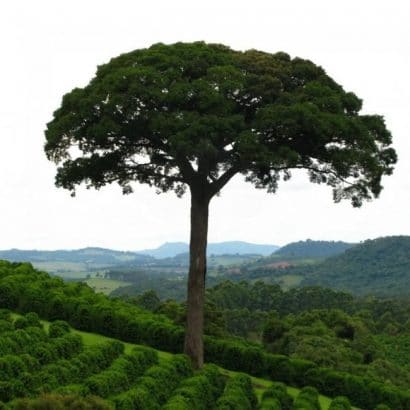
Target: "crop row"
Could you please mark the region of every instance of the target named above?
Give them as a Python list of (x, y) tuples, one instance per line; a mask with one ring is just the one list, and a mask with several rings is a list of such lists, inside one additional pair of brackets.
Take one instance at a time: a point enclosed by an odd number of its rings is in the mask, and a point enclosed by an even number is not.
[[(107, 342), (84, 348), (81, 338), (70, 333), (70, 328), (65, 322), (59, 321), (51, 323), (47, 333), (43, 328), (36, 314), (30, 313), (13, 321), (9, 313), (3, 310), (0, 314), (0, 341), (8, 353), (0, 357), (0, 397), (7, 405), (0, 405), (12, 409), (30, 409), (41, 408), (35, 402), (39, 400), (48, 400), (44, 393), (56, 393), (51, 400), (68, 402), (72, 396), (78, 398), (74, 400), (89, 400), (91, 394), (108, 400), (101, 406), (113, 407), (119, 410), (143, 409), (186, 410), (192, 409), (203, 410), (209, 409), (222, 410), (300, 410), (320, 410), (317, 391), (310, 387), (303, 388), (295, 400), (288, 393), (285, 385), (281, 383), (273, 383), (264, 393), (259, 404), (249, 376), (239, 373), (229, 378), (223, 376), (215, 365), (206, 365), (200, 372), (193, 372), (189, 359), (183, 355), (175, 355), (170, 359), (159, 362), (157, 354), (152, 348), (136, 347), (128, 354), (124, 354), (124, 345), (116, 341)], [(351, 410), (349, 400), (339, 396), (331, 403), (330, 410)], [(53, 353), (38, 354), (41, 350), (39, 346)]]
[[(29, 264), (13, 264), (0, 261), (0, 306), (17, 309), (21, 312), (35, 311), (41, 316), (50, 320), (61, 319), (68, 320), (73, 327), (102, 334), (134, 343), (148, 345), (160, 350), (176, 353), (182, 350), (184, 330), (160, 315), (153, 315), (125, 302), (110, 299), (100, 294), (95, 294), (87, 285), (76, 283), (65, 283), (57, 278), (52, 278), (46, 273), (37, 271)], [(258, 346), (236, 340), (225, 340), (205, 336), (205, 361), (218, 364), (231, 370), (243, 372), (300, 387), (311, 385), (324, 394), (332, 397), (342, 395), (347, 396), (354, 405), (361, 408), (372, 410), (380, 403), (384, 403), (397, 410), (406, 410), (410, 408), (410, 393), (392, 386), (378, 383), (367, 377), (356, 376), (349, 373), (323, 368), (310, 361), (296, 359), (285, 356), (269, 354)]]

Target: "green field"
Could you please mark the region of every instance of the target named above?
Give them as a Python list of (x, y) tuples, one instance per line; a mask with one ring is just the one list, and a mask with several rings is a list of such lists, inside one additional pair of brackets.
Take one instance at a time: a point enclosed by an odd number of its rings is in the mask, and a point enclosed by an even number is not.
[(73, 262), (47, 261), (41, 262), (32, 262), (32, 264), (36, 269), (47, 272), (53, 275), (62, 277), (64, 279), (73, 280), (77, 280), (86, 279), (88, 276), (92, 278), (99, 274), (104, 274), (104, 270), (105, 266), (93, 264), (92, 267), (94, 269), (102, 269), (98, 272), (97, 270), (90, 271), (90, 267), (87, 263), (79, 262)]
[(259, 256), (260, 255), (252, 257), (244, 255), (212, 255), (207, 257), (207, 265), (214, 268), (219, 266), (223, 266), (238, 265), (246, 262), (250, 262), (261, 257)]
[(130, 282), (101, 278), (94, 277), (85, 281), (91, 288), (97, 292), (102, 293), (108, 295), (113, 291), (118, 288), (123, 286), (127, 286), (133, 284)]

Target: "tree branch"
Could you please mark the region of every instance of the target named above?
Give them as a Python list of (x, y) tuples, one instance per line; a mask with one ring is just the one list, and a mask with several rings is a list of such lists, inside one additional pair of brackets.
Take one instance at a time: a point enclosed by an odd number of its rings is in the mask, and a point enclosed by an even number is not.
[(186, 157), (182, 156), (176, 156), (176, 160), (175, 158), (176, 163), (180, 170), (183, 177), (184, 182), (188, 184), (189, 185), (193, 182), (197, 173), (196, 172), (193, 168), (191, 164)]
[(222, 189), (233, 176), (239, 172), (239, 167), (235, 165), (232, 166), (232, 167), (228, 169), (228, 170), (212, 183), (210, 185), (212, 196), (214, 195)]

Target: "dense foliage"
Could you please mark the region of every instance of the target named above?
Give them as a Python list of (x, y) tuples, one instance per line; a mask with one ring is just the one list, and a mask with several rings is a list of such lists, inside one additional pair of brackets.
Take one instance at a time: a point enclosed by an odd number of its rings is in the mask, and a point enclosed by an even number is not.
[(271, 258), (264, 258), (240, 266), (228, 276), (229, 270), (225, 271), (225, 276), (232, 280), (262, 280), (266, 282), (283, 283), (283, 278), (290, 277), (299, 277), (298, 282), (292, 286), (308, 286), (317, 285), (331, 288), (337, 290), (346, 291), (358, 296), (373, 295), (380, 297), (400, 297), (405, 298), (409, 296), (410, 282), (410, 236), (391, 236), (365, 241), (350, 248), (339, 254), (323, 260), (310, 260), (296, 259), (288, 261), (289, 258), (274, 254)]
[[(277, 285), (269, 285), (259, 281), (253, 284), (243, 281), (238, 283), (226, 281), (208, 289), (205, 313), (205, 326), (207, 334), (222, 337), (233, 335), (240, 336), (255, 341), (262, 341), (268, 351), (298, 358), (310, 360), (321, 366), (342, 370), (406, 388), (410, 387), (410, 368), (408, 364), (408, 355), (410, 343), (410, 330), (408, 320), (410, 313), (410, 304), (399, 300), (355, 299), (349, 294), (316, 287), (301, 288), (284, 291)], [(169, 300), (162, 303), (152, 290), (129, 300), (151, 310), (165, 314), (177, 324), (184, 324), (185, 305)]]
[(345, 253), (335, 256), (316, 266), (309, 275), (305, 275), (304, 284), (315, 284), (349, 291), (358, 295), (372, 294), (382, 296), (408, 296), (410, 291), (410, 236), (396, 236), (369, 240), (349, 249)]
[[(183, 330), (165, 317), (147, 312), (131, 304), (96, 294), (89, 288), (81, 284), (67, 283), (35, 270), (28, 264), (14, 264), (0, 262), (0, 306), (16, 309), (25, 312), (35, 311), (43, 317), (69, 321), (84, 330), (90, 330), (133, 342), (148, 344), (154, 347), (174, 352), (182, 351)], [(4, 331), (23, 336), (0, 343), (6, 354), (13, 354), (16, 343), (22, 354), (26, 353), (25, 349), (37, 343), (27, 343), (26, 329), (39, 329), (30, 331), (29, 337), (40, 341), (42, 348), (35, 348), (40, 364), (47, 367), (40, 369), (42, 385), (49, 386), (49, 390), (57, 389), (66, 383), (63, 393), (76, 394), (93, 391), (103, 395), (118, 394), (126, 409), (131, 407), (148, 397), (147, 391), (157, 392), (153, 396), (157, 403), (166, 403), (173, 391), (164, 396), (166, 390), (161, 386), (160, 392), (151, 379), (172, 378), (169, 365), (143, 375), (144, 383), (139, 386), (130, 385), (129, 395), (119, 391), (119, 386), (128, 386), (126, 371), (134, 372), (121, 357), (116, 359), (122, 352), (121, 344), (108, 345), (108, 351), (115, 355), (108, 361), (98, 359), (97, 363), (106, 367), (97, 371), (92, 358), (103, 353), (82, 352), (81, 340), (67, 332), (67, 326), (59, 321), (51, 327), (52, 341), (42, 340), (45, 332), (38, 327), (31, 327), (30, 323), (38, 323), (38, 318), (32, 313), (12, 323), (6, 318), (0, 323)], [(384, 381), (379, 383), (372, 375), (354, 375), (350, 372), (334, 370), (300, 358), (268, 353), (258, 345), (235, 339), (223, 339), (207, 336), (205, 340), (205, 361), (221, 365), (229, 369), (266, 377), (300, 387), (310, 385), (316, 387), (320, 392), (331, 396), (344, 395), (356, 406), (372, 410), (378, 404), (384, 403), (397, 410), (407, 410), (410, 402), (410, 393)], [(0, 384), (2, 397), (7, 400), (26, 394), (19, 382), (12, 387), (8, 378), (6, 384)], [(77, 386), (79, 375), (86, 383), (85, 388)], [(186, 372), (184, 365), (176, 365), (176, 372)], [(102, 374), (95, 377), (86, 371)], [(78, 361), (75, 356), (86, 355)], [(60, 358), (65, 361), (55, 364)], [(135, 363), (132, 358), (126, 362)]]
[(302, 258), (323, 258), (342, 253), (346, 250), (352, 247), (354, 245), (345, 242), (339, 241), (316, 241), (308, 239), (309, 240), (294, 242), (286, 245), (277, 250), (273, 255), (279, 257)]

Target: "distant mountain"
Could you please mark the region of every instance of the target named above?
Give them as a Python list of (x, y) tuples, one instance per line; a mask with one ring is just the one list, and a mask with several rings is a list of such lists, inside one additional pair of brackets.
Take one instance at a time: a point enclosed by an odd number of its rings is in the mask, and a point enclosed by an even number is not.
[[(257, 244), (239, 241), (227, 241), (229, 242), (213, 243), (209, 243), (207, 251), (208, 255), (224, 255), (247, 254), (256, 254), (266, 256), (271, 254), (279, 248), (277, 245)], [(160, 259), (174, 257), (177, 255), (189, 252), (189, 246), (187, 243), (179, 242), (174, 242), (168, 243), (168, 242), (155, 249), (147, 249), (136, 252), (139, 253), (151, 256)]]
[(208, 255), (228, 255), (243, 254), (241, 255), (258, 254), (264, 256), (269, 255), (276, 251), (279, 247), (275, 245), (267, 244), (255, 244), (246, 242), (238, 241), (230, 241), (228, 242), (212, 243), (208, 244)]
[(389, 296), (410, 295), (410, 236), (393, 236), (366, 241), (348, 249), (343, 253), (329, 258), (313, 267), (302, 283), (302, 285), (319, 285), (348, 291), (357, 295), (373, 294), (380, 296)]
[(135, 252), (138, 254), (142, 254), (151, 256), (158, 259), (169, 258), (173, 257), (177, 255), (189, 252), (189, 244), (182, 242), (167, 242), (156, 248), (152, 249), (146, 249)]
[(340, 241), (318, 241), (307, 239), (309, 240), (294, 242), (289, 244), (279, 249), (275, 252), (275, 256), (287, 257), (296, 258), (325, 258), (342, 253), (353, 246), (355, 245)]
[(140, 264), (144, 264), (152, 262), (153, 258), (147, 255), (138, 254), (133, 252), (126, 252), (94, 247), (88, 247), (83, 249), (73, 250), (56, 250), (52, 251), (36, 250), (25, 250), (13, 249), (0, 251), (0, 259), (18, 262), (25, 261), (36, 263), (37, 262), (69, 262), (103, 265), (113, 265), (128, 262), (134, 262)]

